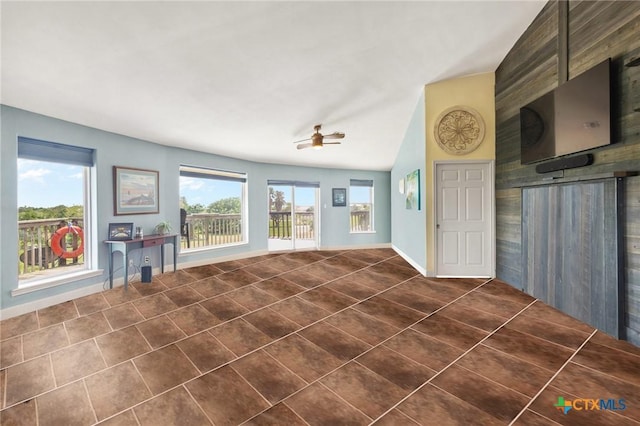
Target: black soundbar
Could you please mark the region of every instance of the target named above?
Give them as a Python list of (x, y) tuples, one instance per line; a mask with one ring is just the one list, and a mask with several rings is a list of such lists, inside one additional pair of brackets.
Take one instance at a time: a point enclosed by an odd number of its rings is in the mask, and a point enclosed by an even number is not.
[(593, 163), (593, 154), (582, 154), (575, 156), (562, 158), (544, 163), (539, 164), (535, 166), (536, 173), (542, 174), (560, 170), (582, 167), (590, 165)]

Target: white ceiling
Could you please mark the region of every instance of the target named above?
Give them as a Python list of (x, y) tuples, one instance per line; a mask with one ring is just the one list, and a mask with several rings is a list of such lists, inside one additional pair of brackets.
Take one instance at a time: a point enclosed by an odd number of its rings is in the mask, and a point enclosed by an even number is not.
[[(1, 103), (112, 132), (164, 144), (262, 162), (390, 171), (425, 83), (494, 70), (544, 5), (544, 0), (533, 1), (293, 2), (218, 2), (1, 2), (2, 71)], [(318, 150), (296, 150), (293, 141), (310, 137), (315, 124), (323, 124), (323, 133), (346, 132), (344, 143)]]

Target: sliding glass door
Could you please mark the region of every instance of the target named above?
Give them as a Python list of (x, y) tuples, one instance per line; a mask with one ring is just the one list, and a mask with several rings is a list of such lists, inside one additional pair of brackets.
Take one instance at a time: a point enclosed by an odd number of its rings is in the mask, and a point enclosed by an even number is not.
[(314, 182), (286, 181), (272, 181), (268, 182), (268, 191), (269, 197), (268, 204), (269, 224), (268, 247), (269, 251), (282, 251), (291, 250), (314, 249), (318, 248), (318, 222), (319, 184)]

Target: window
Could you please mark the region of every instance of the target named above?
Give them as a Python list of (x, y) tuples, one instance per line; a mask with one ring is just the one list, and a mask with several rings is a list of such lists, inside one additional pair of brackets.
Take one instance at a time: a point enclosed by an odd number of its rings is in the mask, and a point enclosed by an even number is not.
[(350, 232), (374, 232), (373, 201), (373, 180), (367, 180), (351, 179), (349, 193), (350, 217)]
[(94, 154), (91, 149), (19, 137), (18, 142), (17, 184), (18, 192), (18, 267), (19, 287), (29, 287), (44, 280), (57, 279), (62, 276), (91, 269), (91, 232), (90, 213), (91, 209), (90, 180)]
[(225, 246), (247, 242), (246, 209), (246, 174), (240, 173), (189, 166), (180, 166), (180, 197), (182, 250), (197, 249)]

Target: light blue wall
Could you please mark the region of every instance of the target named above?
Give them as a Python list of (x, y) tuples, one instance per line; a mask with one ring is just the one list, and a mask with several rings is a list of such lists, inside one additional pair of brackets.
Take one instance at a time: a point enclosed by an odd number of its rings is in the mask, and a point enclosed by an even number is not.
[[(392, 222), (391, 229), (393, 246), (401, 252), (403, 256), (422, 272), (426, 273), (426, 208), (427, 204), (425, 200), (425, 157), (426, 153), (425, 146), (426, 141), (425, 128), (425, 100), (423, 91), (419, 99), (406, 132), (391, 173), (391, 210)], [(405, 195), (399, 192), (399, 181), (416, 169), (420, 169), (421, 210), (406, 210)]]
[[(319, 181), (321, 194), (321, 248), (387, 244), (391, 241), (390, 172), (378, 171), (357, 171), (289, 166), (253, 162), (165, 146), (99, 130), (9, 107), (2, 105), (0, 112), (2, 125), (0, 157), (1, 161), (0, 180), (1, 187), (0, 238), (0, 307), (4, 309), (106, 281), (108, 260), (106, 246), (100, 242), (106, 238), (109, 222), (134, 222), (134, 226), (141, 226), (148, 235), (159, 221), (168, 220), (176, 229), (179, 222), (179, 165), (184, 164), (248, 173), (249, 225), (249, 244), (179, 256), (179, 263), (202, 262), (222, 257), (267, 250), (268, 219), (267, 210), (267, 179), (282, 179)], [(17, 184), (17, 140), (19, 136), (96, 149), (97, 216), (96, 245), (99, 268), (106, 270), (103, 276), (71, 283), (15, 297), (9, 293), (18, 286)], [(123, 216), (113, 216), (113, 194), (112, 169), (113, 165), (158, 170), (160, 177), (160, 214)], [(376, 232), (369, 234), (349, 234), (349, 207), (331, 207), (331, 187), (348, 188), (350, 178), (374, 179)], [(154, 266), (160, 264), (156, 251), (149, 251)]]

